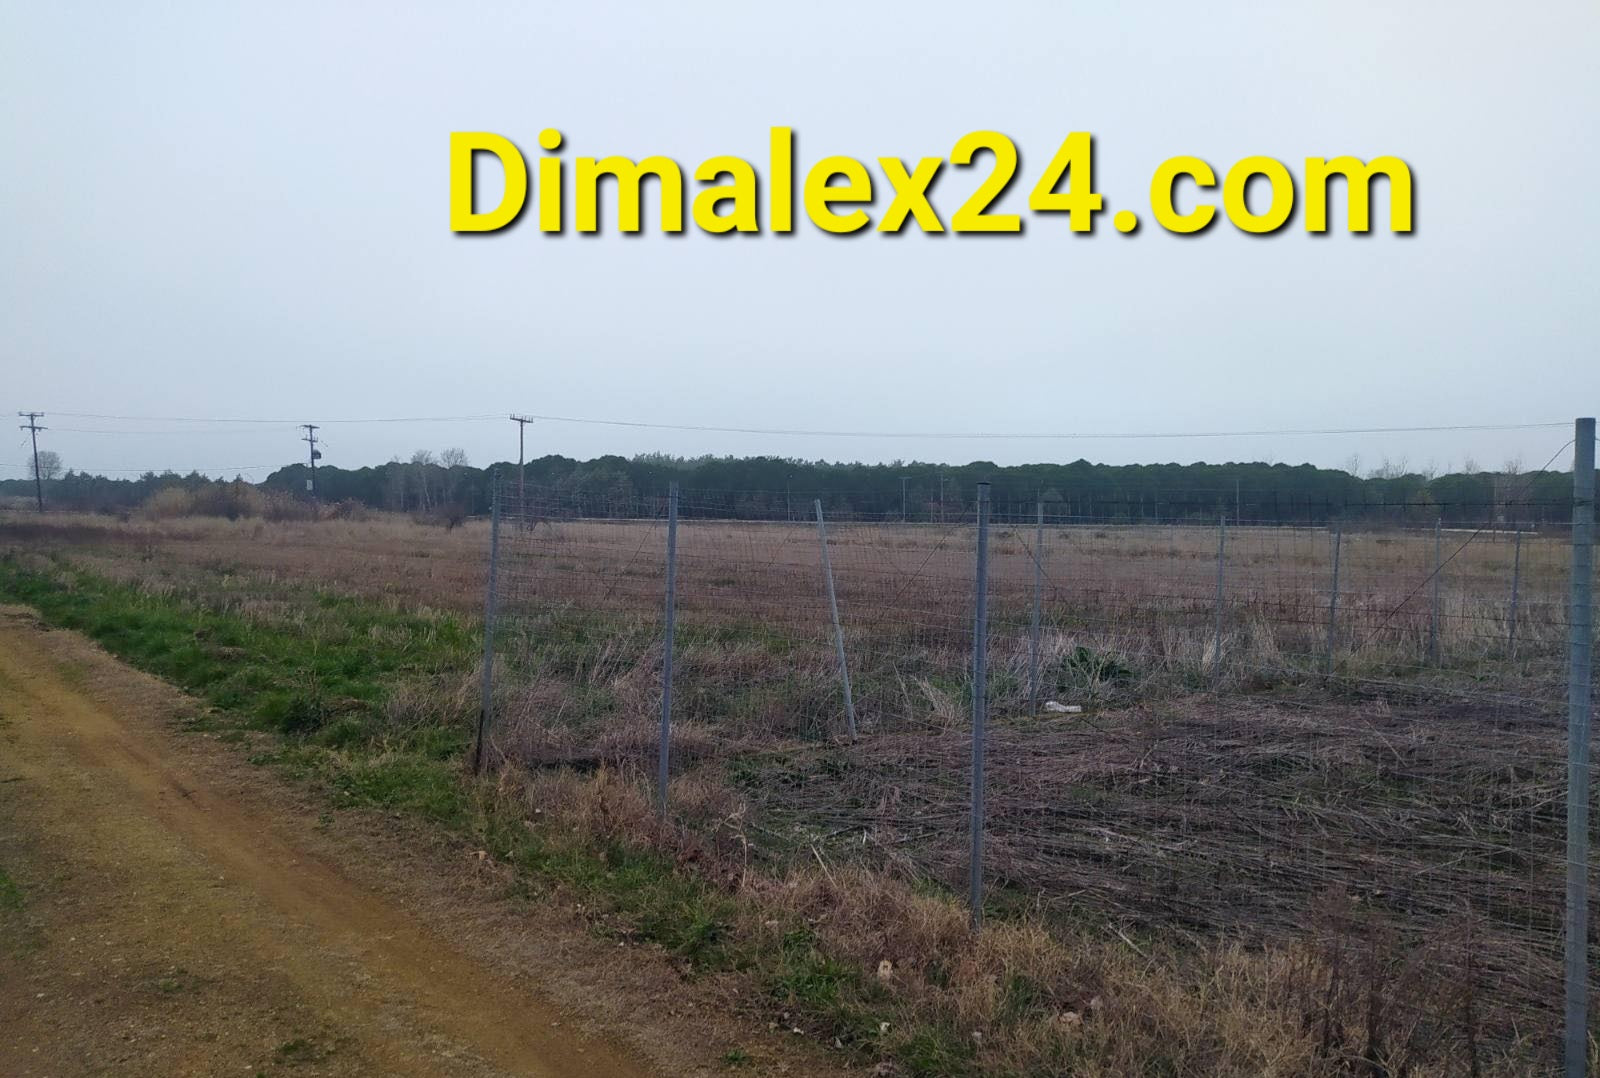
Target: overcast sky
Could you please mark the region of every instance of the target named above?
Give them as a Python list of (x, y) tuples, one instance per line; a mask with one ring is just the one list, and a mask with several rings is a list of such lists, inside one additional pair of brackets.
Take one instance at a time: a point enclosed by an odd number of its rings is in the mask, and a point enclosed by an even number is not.
[[(1112, 5), (931, 3), (814, 5), (490, 4), (27, 4), (5, 1), (0, 47), (1, 408), (45, 410), (43, 443), (80, 469), (265, 470), (303, 456), (293, 427), (101, 419), (67, 415), (298, 420), (531, 413), (685, 425), (896, 432), (1111, 434), (1533, 423), (1600, 411), (1595, 182), (1600, 10), (1595, 4), (1348, 3)], [(1022, 167), (1000, 210), (1025, 214), (1022, 237), (824, 235), (798, 213), (793, 236), (661, 236), (650, 208), (643, 238), (544, 236), (528, 225), (483, 238), (448, 231), (448, 133), (498, 131), (536, 157), (538, 131), (554, 125), (567, 137), (562, 157), (668, 154), (686, 171), (718, 152), (747, 157), (766, 178), (767, 129), (794, 126), (800, 172), (823, 155), (943, 157), (964, 132), (994, 127), (1020, 146)], [(1346, 461), (1539, 466), (1571, 436), (1568, 429), (1317, 436), (956, 440), (712, 433), (541, 422), (529, 427), (529, 454), (756, 453), (852, 460)], [(1162, 159), (1197, 154), (1222, 172), (1243, 155), (1273, 155), (1301, 176), (1305, 156), (1397, 154), (1415, 173), (1416, 233), (1308, 237), (1300, 221), (1264, 240), (1220, 224), (1196, 239), (1166, 235), (1148, 218), (1148, 179)], [(505, 421), (325, 425), (326, 463), (351, 467), (457, 444), (477, 463), (516, 457), (515, 425)], [(1063, 218), (1027, 214), (1027, 193), (1064, 136), (1078, 129), (1095, 135), (1095, 184), (1107, 203), (1093, 236), (1071, 235)], [(946, 221), (981, 176), (946, 166), (934, 198)], [(21, 475), (26, 435), (0, 438), (0, 475)], [(1146, 220), (1133, 237), (1112, 229), (1110, 213), (1128, 207)]]

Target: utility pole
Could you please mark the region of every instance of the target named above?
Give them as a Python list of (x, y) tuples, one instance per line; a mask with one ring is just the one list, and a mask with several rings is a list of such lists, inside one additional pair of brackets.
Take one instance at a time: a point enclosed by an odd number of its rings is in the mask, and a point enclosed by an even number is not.
[(316, 461), (322, 456), (316, 447), (316, 437), (315, 432), (319, 427), (310, 423), (299, 425), (308, 432), (302, 439), (308, 443), (310, 469), (309, 490), (313, 499), (317, 497), (316, 482)]
[(939, 519), (941, 524), (945, 523), (944, 494), (945, 476), (941, 474), (939, 478)]
[(37, 508), (39, 512), (43, 513), (42, 484), (42, 478), (39, 468), (39, 463), (37, 441), (38, 430), (47, 429), (37, 424), (37, 420), (43, 417), (44, 413), (34, 412), (18, 412), (18, 415), (28, 419), (28, 423), (19, 425), (19, 429), (29, 430), (32, 441), (33, 467), (36, 489)]
[(901, 518), (903, 525), (907, 520), (907, 484), (908, 476), (900, 476), (902, 489), (902, 511)]
[(519, 503), (523, 503), (524, 509), (518, 511), (525, 511), (525, 480), (524, 443), (525, 427), (533, 419), (519, 415), (513, 414), (508, 417), (519, 425), (519, 455), (518, 459), (519, 471), (519, 486), (518, 497)]

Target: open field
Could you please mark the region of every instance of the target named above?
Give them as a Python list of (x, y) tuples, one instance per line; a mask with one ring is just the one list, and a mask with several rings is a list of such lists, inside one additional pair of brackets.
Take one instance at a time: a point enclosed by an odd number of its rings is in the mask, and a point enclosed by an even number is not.
[[(90, 515), (52, 515), (46, 524), (20, 512), (6, 517), (5, 534), (17, 541), (66, 542), (111, 572), (127, 575), (128, 554), (147, 564), (160, 554), (168, 577), (186, 567), (257, 572), (264, 580), (312, 583), (365, 597), (462, 612), (481, 611), (489, 523), (478, 519), (448, 530), (386, 515), (367, 521), (282, 522), (200, 519), (118, 521)], [(1045, 617), (1058, 626), (1122, 636), (1145, 654), (1167, 642), (1192, 651), (1214, 615), (1217, 529), (1184, 527), (1049, 526), (1043, 548)], [(966, 631), (972, 591), (971, 524), (948, 525), (830, 524), (830, 546), (841, 604), (853, 630), (912, 625), (958, 635)], [(781, 619), (805, 631), (826, 617), (814, 527), (803, 523), (684, 521), (680, 541), (681, 608), (722, 618)], [(1270, 653), (1245, 652), (1251, 663), (1283, 655), (1315, 664), (1326, 640), (1331, 541), (1327, 529), (1230, 528), (1224, 604), (1230, 634), (1269, 633)], [(1434, 546), (1431, 530), (1357, 532), (1344, 537), (1337, 637), (1342, 661), (1360, 666), (1374, 653), (1417, 667), (1425, 655)], [(586, 609), (658, 614), (663, 580), (664, 525), (659, 521), (544, 521), (517, 548), (530, 563), (519, 572), (539, 585), (538, 599), (580, 601)], [(1515, 550), (1509, 534), (1446, 531), (1439, 625), (1442, 647), (1451, 658), (1505, 656)], [(1526, 660), (1564, 648), (1565, 537), (1530, 534), (1523, 539), (1518, 638)], [(992, 538), (991, 609), (997, 625), (1026, 621), (1033, 569), (1031, 525), (996, 523)], [(1168, 642), (1156, 630), (1165, 625), (1186, 630)]]
[[(664, 845), (686, 869), (764, 907), (801, 915), (828, 956), (868, 970), (890, 962), (899, 1029), (983, 1031), (978, 1041), (881, 1047), (917, 1073), (1053, 1074), (1069, 1058), (1081, 1074), (1149, 1073), (1130, 1062), (1185, 1023), (1190, 1050), (1171, 1073), (1539, 1074), (1553, 1065), (1559, 1003), (1566, 548), (1562, 536), (1523, 537), (1514, 646), (1510, 622), (1514, 547), (1508, 536), (1445, 532), (1435, 608), (1433, 532), (1379, 531), (1343, 535), (1331, 675), (1327, 674), (1332, 541), (1326, 530), (1229, 529), (1217, 636), (1217, 529), (1049, 526), (1037, 560), (1031, 522), (999, 522), (992, 531), (987, 944), (957, 941), (965, 870), (973, 559), (971, 525), (830, 524), (830, 550), (861, 737), (849, 742), (815, 527), (799, 523), (686, 520), (680, 525), (672, 830), (660, 831), (647, 809), (661, 671), (662, 522), (568, 520), (544, 510), (502, 523), (494, 753), (501, 789), (527, 812), (596, 838)], [(410, 729), (445, 723), (460, 754), (477, 670), (470, 629), (481, 615), (488, 529), (482, 520), (449, 530), (398, 519), (280, 523), (11, 516), (0, 521), (0, 542), (31, 573), (88, 573), (158, 603), (184, 603), (291, 634), (364, 609), (441, 625), (437, 663), (384, 683), (381, 708)], [(1030, 628), (1036, 567), (1040, 577), (1039, 695), (1083, 710), (1051, 714), (1029, 702)], [(1225, 1015), (1266, 995), (1279, 1038), (1227, 1026)], [(377, 618), (361, 630), (376, 648), (392, 645), (400, 628)], [(321, 737), (341, 720), (312, 707), (300, 736)], [(1123, 1007), (1136, 999), (1156, 1017), (1138, 1034)], [(917, 919), (898, 932), (863, 900)], [(428, 628), (406, 627), (412, 647), (427, 648)]]

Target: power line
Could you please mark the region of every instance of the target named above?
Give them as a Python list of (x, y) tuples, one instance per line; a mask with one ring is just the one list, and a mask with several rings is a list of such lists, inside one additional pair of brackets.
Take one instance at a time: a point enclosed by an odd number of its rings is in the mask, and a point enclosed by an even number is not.
[[(519, 422), (543, 421), (560, 423), (693, 432), (812, 437), (954, 440), (1064, 440), (1207, 439), (1241, 437), (1370, 435), (1379, 434), (1511, 431), (1566, 428), (1567, 421), (1488, 424), (1215, 430), (1090, 432), (1086, 431), (1058, 432), (1019, 431), (1009, 432), (899, 431), (838, 429), (778, 428), (683, 424), (527, 413), (510, 417)], [(137, 422), (182, 422), (304, 426), (293, 420), (237, 417), (137, 416), (60, 412), (62, 416)], [(474, 422), (503, 419), (503, 414), (477, 414), (473, 415), (336, 418), (318, 419), (320, 425), (353, 424), (452, 422)]]
[[(92, 473), (86, 470), (77, 474), (91, 477), (107, 473), (128, 474), (182, 475), (196, 473), (208, 473), (247, 472), (279, 469), (283, 465), (277, 464), (237, 466), (192, 467), (189, 473), (181, 473), (168, 466), (157, 467), (117, 468), (96, 468)], [(27, 466), (0, 464), (0, 468), (11, 470), (27, 470)]]
[(102, 435), (163, 436), (225, 435), (234, 436), (253, 432), (233, 428), (209, 430), (203, 429), (154, 430), (146, 429), (117, 429), (62, 427), (53, 428), (59, 433), (68, 433)]
[[(60, 412), (54, 414), (75, 418), (141, 422), (169, 422), (220, 423), (303, 427), (299, 420), (231, 417), (156, 416), (135, 416), (92, 413)], [(339, 418), (318, 419), (318, 423), (324, 425), (429, 422), (458, 422), (498, 420), (501, 414), (485, 414), (446, 416), (418, 416)]]
[(525, 418), (554, 422), (698, 432), (819, 437), (882, 438), (957, 440), (1107, 440), (1168, 439), (1324, 435), (1493, 431), (1565, 428), (1567, 422), (1543, 422), (1508, 424), (1471, 424), (1399, 427), (1275, 429), (1220, 431), (1072, 432), (949, 432), (932, 431), (912, 432), (734, 427), (658, 423), (532, 414)]

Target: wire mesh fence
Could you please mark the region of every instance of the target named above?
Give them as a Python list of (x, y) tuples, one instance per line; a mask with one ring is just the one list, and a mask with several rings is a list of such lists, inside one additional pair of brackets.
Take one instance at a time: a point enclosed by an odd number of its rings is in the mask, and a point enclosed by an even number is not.
[[(943, 521), (918, 522), (800, 499), (689, 491), (596, 498), (512, 484), (500, 486), (492, 630), (497, 668), (486, 748), (490, 764), (615, 770), (653, 782), (669, 742), (670, 781), (658, 790), (673, 824), (775, 871), (799, 862), (860, 864), (964, 892), (973, 867), (974, 760), (983, 761), (981, 903), (1173, 944), (1220, 939), (1309, 949), (1329, 972), (1324, 992), (1365, 1007), (1380, 999), (1390, 1058), (1445, 1059), (1448, 1073), (1467, 1073), (1486, 1049), (1528, 1073), (1557, 1073), (1561, 1057), (1567, 823), (1571, 528), (1553, 524), (1548, 506), (1507, 521), (1500, 507), (1441, 505), (1424, 518), (1411, 506), (1341, 518), (1142, 522), (1073, 515), (1070, 504), (942, 505)], [(979, 517), (988, 519), (986, 685), (974, 696)], [(674, 646), (664, 647), (669, 571), (676, 608)], [(670, 686), (670, 742), (662, 740), (666, 687)], [(988, 729), (974, 758), (974, 727), (981, 717)]]

